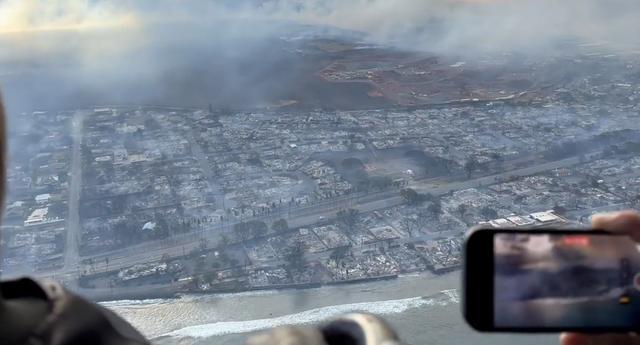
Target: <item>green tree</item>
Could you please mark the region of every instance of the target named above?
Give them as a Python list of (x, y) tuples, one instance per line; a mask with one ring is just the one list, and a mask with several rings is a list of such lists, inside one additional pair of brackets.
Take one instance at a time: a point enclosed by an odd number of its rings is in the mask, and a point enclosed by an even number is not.
[(249, 228), (247, 227), (245, 223), (236, 223), (234, 226), (234, 232), (239, 240), (243, 242), (247, 241), (251, 236), (251, 232)]
[(432, 217), (431, 211), (428, 210), (428, 208), (419, 208), (417, 211), (417, 215), (416, 222), (419, 228), (423, 228), (423, 229), (429, 226), (430, 224), (430, 220)]
[(238, 223), (234, 225), (234, 231), (242, 242), (247, 241), (248, 239), (257, 237), (265, 235), (268, 231), (268, 227), (266, 223), (262, 221), (256, 220), (252, 220), (250, 221)]
[(356, 209), (349, 209), (345, 210), (341, 210), (337, 212), (337, 220), (343, 223), (349, 230), (353, 230), (354, 226), (357, 224), (359, 217), (359, 211)]
[(351, 248), (351, 245), (347, 245), (349, 246), (345, 246), (334, 248), (331, 253), (329, 257), (329, 259), (333, 261), (337, 264), (338, 264), (344, 259)]
[(498, 217), (498, 214), (496, 210), (491, 207), (487, 205), (482, 208), (480, 213), (487, 219), (494, 219)]
[(121, 243), (134, 243), (140, 241), (140, 234), (138, 230), (127, 224), (129, 223), (124, 221), (115, 224), (112, 228), (116, 239)]
[(196, 272), (201, 272), (204, 270), (206, 263), (206, 256), (202, 255), (198, 255), (195, 261), (195, 266), (194, 268)]
[(295, 271), (299, 271), (303, 269), (306, 264), (305, 251), (305, 246), (303, 242), (297, 241), (293, 245), (288, 248), (285, 253), (284, 258), (288, 265), (288, 269)]
[(207, 283), (212, 283), (217, 277), (217, 273), (215, 272), (207, 272), (202, 275), (203, 280)]
[(66, 213), (68, 208), (67, 205), (61, 202), (54, 202), (49, 205), (49, 215), (50, 217), (54, 217), (65, 218)]
[(382, 190), (392, 185), (393, 181), (390, 177), (386, 176), (372, 176), (369, 181), (371, 186), (376, 189)]
[(471, 176), (479, 167), (479, 163), (475, 157), (471, 157), (465, 162), (464, 167), (463, 167), (467, 175), (467, 177), (471, 177)]
[(230, 241), (229, 237), (225, 234), (221, 234), (220, 237), (219, 247), (224, 248), (229, 245)]
[(416, 231), (418, 227), (415, 220), (411, 218), (407, 217), (402, 217), (404, 218), (400, 219), (400, 223), (402, 227), (409, 235), (409, 236), (413, 236), (414, 231)]
[(498, 167), (502, 166), (502, 165), (504, 162), (504, 158), (501, 154), (497, 152), (494, 152), (490, 154), (490, 156), (496, 163)]
[(286, 231), (289, 229), (288, 224), (286, 220), (282, 218), (278, 219), (279, 220), (274, 221), (271, 227), (273, 231), (278, 232), (278, 233)]
[(252, 221), (247, 222), (247, 223), (250, 228), (251, 234), (253, 238), (264, 236), (268, 231), (268, 225), (263, 221), (252, 220)]
[(66, 172), (62, 172), (57, 174), (59, 183), (63, 183), (67, 182), (68, 178), (68, 176)]
[(468, 206), (466, 204), (462, 203), (457, 206), (457, 212), (459, 213), (460, 217), (464, 217), (468, 209)]
[(435, 199), (428, 207), (427, 210), (435, 217), (439, 217), (443, 212), (442, 206), (440, 201), (439, 199)]
[(170, 234), (170, 227), (165, 217), (161, 216), (157, 213), (155, 215), (156, 226), (155, 233), (156, 231), (156, 236), (160, 238), (165, 238), (169, 236)]
[(208, 247), (208, 240), (205, 238), (201, 238), (199, 243), (199, 247), (201, 251), (205, 251)]
[(422, 199), (421, 195), (411, 188), (405, 188), (400, 191), (400, 194), (403, 199), (407, 204), (411, 205), (415, 205), (419, 204), (422, 200)]

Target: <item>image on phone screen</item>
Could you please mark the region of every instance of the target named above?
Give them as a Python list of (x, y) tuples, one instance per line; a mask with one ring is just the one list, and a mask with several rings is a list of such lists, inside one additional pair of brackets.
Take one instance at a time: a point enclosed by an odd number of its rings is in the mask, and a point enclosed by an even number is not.
[(496, 233), (494, 237), (494, 325), (498, 328), (533, 328), (554, 327), (558, 328), (605, 327), (620, 328), (635, 324), (640, 320), (640, 251), (637, 243), (625, 236), (601, 234), (597, 235), (584, 234), (531, 234)]

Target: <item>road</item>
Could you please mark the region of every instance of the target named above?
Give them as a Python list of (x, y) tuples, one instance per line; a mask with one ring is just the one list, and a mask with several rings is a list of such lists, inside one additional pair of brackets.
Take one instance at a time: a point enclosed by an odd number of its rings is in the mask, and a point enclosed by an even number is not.
[[(156, 261), (167, 255), (171, 257), (182, 256), (199, 247), (202, 240), (206, 239), (209, 248), (215, 246), (223, 233), (231, 233), (234, 223), (214, 225), (205, 231), (175, 236), (168, 239), (152, 241), (105, 253), (85, 257), (93, 260), (91, 272), (103, 272), (128, 267), (132, 265)], [(368, 212), (387, 208), (399, 205), (403, 203), (398, 191), (394, 190), (355, 196), (345, 196), (330, 200), (322, 201), (312, 205), (292, 208), (288, 210), (283, 209), (273, 214), (257, 217), (251, 219), (261, 220), (269, 224), (276, 219), (285, 218), (291, 227), (307, 226), (316, 223), (322, 216), (326, 219), (334, 217), (337, 211), (348, 208), (356, 208), (363, 212)], [(569, 158), (528, 167), (462, 181), (449, 182), (417, 181), (412, 185), (417, 191), (434, 195), (442, 195), (452, 191), (493, 184), (500, 180), (505, 180), (513, 176), (525, 176), (557, 168), (572, 166), (580, 162), (578, 157)], [(51, 272), (44, 275), (60, 280), (74, 280), (90, 266), (68, 265), (65, 258), (65, 265), (63, 269)], [(69, 256), (77, 260), (77, 250), (75, 254)]]
[(441, 195), (456, 190), (460, 190), (494, 184), (498, 182), (507, 180), (511, 177), (526, 176), (554, 169), (572, 166), (580, 163), (579, 157), (572, 157), (564, 159), (540, 164), (533, 166), (507, 171), (500, 173), (463, 181), (453, 182), (442, 184), (436, 184), (429, 182), (416, 182), (410, 186), (417, 191), (423, 193), (429, 193), (433, 195)]
[(205, 176), (205, 180), (211, 193), (215, 199), (215, 207), (220, 208), (224, 210), (228, 207), (232, 207), (235, 205), (230, 205), (225, 196), (220, 185), (216, 181), (215, 175), (210, 165), (207, 157), (204, 153), (201, 147), (197, 141), (197, 132), (192, 129), (192, 138), (190, 141), (190, 146), (193, 154), (197, 161), (200, 168)]
[[(162, 260), (163, 256), (175, 257), (184, 255), (195, 249), (199, 248), (202, 239), (206, 239), (210, 247), (215, 246), (220, 239), (220, 234), (232, 232), (233, 224), (225, 224), (210, 228), (207, 232), (191, 233), (174, 237), (169, 239), (154, 241), (128, 247), (117, 251), (85, 257), (84, 259), (92, 258), (93, 265), (78, 265), (47, 273), (40, 276), (65, 281), (73, 281), (81, 274), (85, 272), (103, 272), (128, 267), (132, 265)], [(306, 226), (316, 223), (321, 216), (327, 219), (334, 217), (337, 211), (353, 206), (353, 201), (345, 198), (339, 202), (325, 203), (319, 206), (306, 207), (297, 209), (291, 212), (287, 223), (292, 227)], [(363, 202), (356, 207), (362, 212), (368, 212), (401, 204), (403, 201), (397, 190), (391, 198), (387, 196), (379, 200), (366, 201), (366, 197), (360, 198)], [(268, 223), (285, 215), (272, 215), (274, 216), (256, 218)], [(387, 194), (382, 192), (381, 196)]]
[(84, 115), (83, 111), (77, 111), (74, 115), (72, 121), (72, 136), (73, 140), (71, 158), (69, 195), (68, 204), (68, 210), (66, 238), (64, 254), (64, 271), (71, 271), (77, 268), (79, 261), (80, 218), (79, 213), (79, 202), (82, 185), (81, 142), (82, 142), (82, 123)]

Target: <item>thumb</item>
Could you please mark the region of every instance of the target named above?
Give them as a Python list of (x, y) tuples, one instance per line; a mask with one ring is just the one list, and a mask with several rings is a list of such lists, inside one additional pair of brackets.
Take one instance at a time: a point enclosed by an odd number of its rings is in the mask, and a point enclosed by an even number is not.
[(560, 341), (561, 345), (640, 345), (640, 337), (635, 333), (620, 333), (600, 334), (596, 335), (575, 333), (562, 333), (560, 336)]

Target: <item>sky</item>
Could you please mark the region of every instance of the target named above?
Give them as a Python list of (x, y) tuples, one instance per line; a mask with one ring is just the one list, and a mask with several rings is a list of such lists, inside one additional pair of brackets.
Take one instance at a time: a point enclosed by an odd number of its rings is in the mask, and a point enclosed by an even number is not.
[(63, 1), (55, 0), (51, 1), (39, 0), (1, 0), (0, 5), (0, 33), (14, 33), (27, 31), (42, 30), (87, 29), (109, 26), (131, 25), (135, 23), (136, 13), (130, 9), (120, 7), (116, 2), (112, 3), (75, 0)]
[[(365, 32), (372, 39), (425, 49), (481, 49), (490, 50), (533, 47), (540, 49), (554, 39), (572, 36), (593, 40), (617, 41), (627, 43), (637, 41), (636, 33), (640, 26), (640, 2), (632, 0), (474, 0), (296, 0), (193, 1), (145, 0), (134, 1), (114, 0), (0, 0), (0, 33), (67, 29), (85, 30), (108, 27), (133, 27), (166, 20), (214, 21), (224, 17), (286, 20), (299, 23), (332, 26)], [(439, 29), (433, 35), (428, 32), (435, 27)]]
[(65, 106), (83, 98), (88, 102), (172, 102), (205, 106), (208, 101), (234, 103), (260, 104), (263, 98), (276, 98), (288, 92), (283, 85), (304, 80), (305, 67), (273, 45), (273, 39), (298, 30), (300, 25), (343, 29), (347, 32), (357, 32), (370, 42), (403, 49), (470, 58), (480, 55), (513, 52), (538, 57), (555, 54), (559, 43), (566, 39), (576, 39), (588, 43), (603, 43), (635, 47), (640, 26), (640, 1), (633, 0), (359, 0), (139, 0), (0, 0), (0, 85), (4, 91), (10, 110), (19, 111), (37, 107)]

